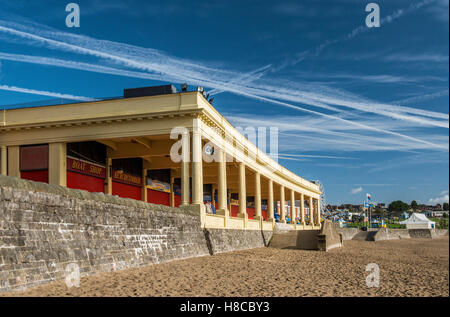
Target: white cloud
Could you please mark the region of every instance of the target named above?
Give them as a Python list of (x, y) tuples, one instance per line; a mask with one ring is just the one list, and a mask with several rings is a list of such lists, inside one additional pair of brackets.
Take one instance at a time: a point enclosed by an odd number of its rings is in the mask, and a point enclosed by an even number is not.
[(356, 187), (358, 188), (354, 188), (351, 190), (351, 194), (356, 194), (362, 192), (363, 188), (361, 187)]
[(444, 195), (436, 198), (432, 198), (428, 200), (428, 204), (434, 205), (438, 204), (438, 203), (442, 205), (445, 202), (449, 203), (449, 195), (447, 194)]
[[(356, 128), (348, 125), (344, 122), (339, 122), (329, 118), (318, 118), (315, 116), (277, 116), (230, 113), (225, 112), (224, 115), (234, 126), (241, 127), (278, 127), (279, 149), (280, 153), (289, 153), (293, 151), (297, 152), (300, 148), (303, 152), (314, 151), (323, 151), (327, 153), (331, 151), (353, 152), (366, 151), (401, 151), (422, 150), (429, 147), (426, 145), (417, 143), (397, 136), (383, 138), (378, 136), (376, 132), (366, 131), (360, 131)], [(422, 132), (420, 133), (414, 131), (414, 124), (407, 122), (399, 122), (393, 119), (379, 120), (372, 122), (365, 121), (368, 119), (358, 118), (363, 123), (370, 123), (378, 129), (397, 129), (404, 132), (412, 133), (419, 138), (425, 138), (445, 148), (444, 151), (448, 150), (448, 136), (444, 136)]]
[(449, 59), (448, 55), (444, 55), (435, 53), (424, 53), (420, 54), (402, 53), (393, 53), (395, 54), (385, 55), (383, 58), (384, 61), (395, 62), (429, 62), (444, 63), (448, 63)]
[(428, 9), (428, 12), (432, 13), (435, 16), (437, 20), (447, 24), (447, 28), (448, 28), (449, 18), (449, 0), (438, 0), (437, 3)]
[[(308, 55), (318, 56), (323, 50), (329, 46), (350, 40), (359, 35), (363, 33), (373, 30), (365, 25), (361, 25), (350, 32), (343, 37), (334, 39), (332, 40), (328, 40), (312, 49), (307, 50), (297, 54), (297, 58), (293, 60), (289, 60), (284, 62), (276, 68), (278, 70), (294, 65), (304, 60)], [(415, 3), (410, 4), (408, 7), (395, 10), (395, 11), (388, 15), (382, 18), (380, 22), (382, 26), (383, 25), (391, 23), (396, 20), (423, 7), (437, 1), (435, 0), (423, 0), (423, 1)]]
[(446, 89), (444, 90), (427, 94), (423, 94), (417, 95), (413, 97), (408, 98), (392, 102), (392, 104), (398, 104), (396, 105), (405, 104), (413, 104), (415, 103), (442, 97), (444, 96), (448, 96), (450, 90)]

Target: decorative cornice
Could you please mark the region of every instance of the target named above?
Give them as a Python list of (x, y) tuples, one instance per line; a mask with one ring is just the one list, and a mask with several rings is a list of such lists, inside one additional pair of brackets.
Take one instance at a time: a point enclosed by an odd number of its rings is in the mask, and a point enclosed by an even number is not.
[(0, 126), (0, 131), (16, 131), (36, 129), (57, 128), (61, 127), (82, 126), (90, 126), (100, 124), (105, 124), (118, 123), (138, 121), (147, 120), (158, 120), (171, 119), (188, 116), (191, 117), (198, 116), (198, 111), (194, 112), (190, 111), (178, 111), (175, 113), (168, 113), (160, 114), (162, 113), (152, 114), (145, 114), (137, 116), (123, 117), (110, 117), (91, 119), (77, 121), (75, 120), (62, 121), (58, 123), (52, 122), (37, 124), (29, 124), (13, 126), (14, 125), (9, 126), (9, 125)]

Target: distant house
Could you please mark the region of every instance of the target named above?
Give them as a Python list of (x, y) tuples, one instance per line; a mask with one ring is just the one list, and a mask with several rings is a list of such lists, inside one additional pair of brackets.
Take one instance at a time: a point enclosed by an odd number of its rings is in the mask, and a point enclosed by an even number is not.
[(445, 213), (446, 214), (449, 215), (447, 214), (450, 212), (441, 210), (439, 211), (427, 211), (423, 213), (428, 217), (443, 217)]
[(418, 204), (418, 209), (422, 211), (441, 211), (443, 209), (441, 204), (437, 204), (433, 206), (431, 205), (420, 204), (419, 206)]
[(434, 229), (435, 227), (435, 222), (431, 221), (423, 214), (416, 213), (412, 213), (410, 217), (408, 219), (401, 222), (399, 223), (406, 225), (406, 229)]

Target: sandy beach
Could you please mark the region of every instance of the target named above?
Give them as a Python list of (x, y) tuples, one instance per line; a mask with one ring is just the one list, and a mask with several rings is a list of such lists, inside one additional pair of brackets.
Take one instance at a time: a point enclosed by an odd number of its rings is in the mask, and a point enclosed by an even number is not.
[[(421, 239), (409, 239), (374, 242), (358, 241), (345, 241), (345, 246), (328, 252), (261, 248), (182, 260), (90, 276), (81, 279), (79, 288), (67, 288), (63, 280), (29, 289), (24, 292), (7, 293), (0, 296), (162, 296), (287, 296), (291, 297), (316, 296), (449, 296), (449, 239), (447, 235), (435, 240)], [(380, 287), (370, 288), (366, 286), (366, 277), (369, 273), (364, 270), (369, 263), (376, 263), (380, 269)]]

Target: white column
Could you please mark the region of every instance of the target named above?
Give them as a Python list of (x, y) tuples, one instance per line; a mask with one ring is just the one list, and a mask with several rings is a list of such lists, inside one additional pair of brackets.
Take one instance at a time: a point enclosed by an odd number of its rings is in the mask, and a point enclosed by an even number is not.
[(220, 149), (219, 148), (220, 153), (219, 151), (218, 174), (218, 214), (227, 215), (228, 215), (227, 204), (227, 190), (226, 167), (226, 154), (224, 150)]
[(301, 218), (301, 222), (304, 226), (305, 222), (305, 218), (304, 203), (304, 195), (302, 192), (300, 195), (300, 208)]
[(189, 172), (190, 150), (190, 146), (189, 135), (182, 135), (182, 150), (181, 173), (181, 206), (189, 205), (189, 198), (190, 193), (189, 182)]
[(199, 125), (199, 119), (194, 119), (198, 122), (194, 125), (194, 129), (192, 139), (192, 154), (193, 158), (192, 165), (192, 204), (199, 205), (203, 204), (203, 184), (202, 161), (202, 142), (201, 131)]
[(142, 190), (141, 199), (142, 201), (147, 202), (148, 198), (147, 192), (148, 194), (147, 187), (147, 169), (143, 168), (142, 173)]
[[(171, 176), (170, 179), (170, 205), (171, 207), (175, 207), (175, 199), (174, 182), (175, 178)], [(172, 176), (172, 172), (171, 170), (171, 174)]]
[(245, 168), (245, 164), (241, 162), (239, 164), (239, 217), (245, 218), (248, 217), (246, 209), (246, 203), (247, 205), (246, 198), (246, 181)]
[(67, 166), (66, 143), (49, 143), (49, 184), (53, 184), (63, 186), (67, 186)]
[(285, 208), (285, 189), (283, 185), (280, 185), (280, 222), (285, 223), (286, 223)]
[(317, 222), (320, 227), (321, 224), (320, 220), (321, 218), (320, 202), (320, 201), (320, 198), (316, 200), (317, 204)]
[(8, 155), (8, 165), (7, 163), (8, 176), (19, 177), (20, 177), (20, 147), (18, 146), (9, 146), (7, 151)]
[(255, 220), (259, 220), (263, 217), (260, 216), (262, 215), (261, 210), (261, 189), (260, 178), (260, 174), (261, 173), (257, 172), (255, 174), (255, 198), (254, 196), (255, 202)]
[(314, 226), (314, 212), (313, 201), (312, 197), (309, 197), (309, 201), (310, 217), (310, 224)]
[(1, 150), (0, 156), (1, 164), (0, 171), (0, 175), (2, 175), (6, 176), (7, 174), (7, 147), (5, 146), (1, 146), (0, 152)]
[(267, 208), (268, 216), (268, 221), (274, 221), (274, 207), (273, 188), (273, 180), (271, 179), (269, 179), (268, 184), (268, 204)]
[(107, 158), (106, 161), (106, 176), (105, 193), (111, 195), (112, 195), (112, 160), (111, 158)]
[(296, 223), (295, 219), (296, 215), (295, 210), (295, 194), (294, 190), (291, 189), (290, 191), (290, 195), (291, 213), (290, 217), (291, 219), (291, 223)]

